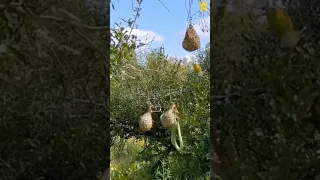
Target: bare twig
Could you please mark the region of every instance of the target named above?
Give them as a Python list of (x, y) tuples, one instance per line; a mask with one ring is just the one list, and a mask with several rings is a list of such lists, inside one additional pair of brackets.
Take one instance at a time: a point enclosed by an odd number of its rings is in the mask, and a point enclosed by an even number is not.
[(170, 12), (169, 10), (164, 4), (161, 0), (158, 0), (167, 11)]
[(46, 20), (49, 20), (61, 23), (65, 23), (71, 26), (78, 27), (80, 27), (91, 30), (107, 30), (110, 28), (107, 26), (91, 26), (81, 23), (77, 21), (71, 20), (66, 19), (52, 16), (46, 15), (37, 15), (32, 11), (25, 5), (21, 5), (20, 3), (11, 3), (8, 5), (0, 4), (0, 10), (5, 9), (14, 9), (18, 12), (28, 16), (30, 16), (34, 18)]
[(79, 31), (77, 30), (74, 31), (80, 36), (87, 40), (90, 44), (96, 48), (96, 50), (98, 50), (105, 59), (106, 59), (110, 58), (106, 56), (105, 53), (104, 54), (102, 50), (100, 50), (100, 49), (97, 45), (92, 42), (88, 37)]
[(105, 104), (99, 103), (93, 101), (82, 99), (72, 98), (68, 97), (66, 98), (74, 101), (79, 102), (90, 104), (91, 104), (101, 107), (102, 107), (108, 111), (108, 109)]
[(131, 26), (130, 32), (129, 33), (129, 37), (128, 35), (129, 39), (131, 35), (134, 28), (136, 22), (139, 15), (139, 13), (141, 9), (141, 4), (140, 2), (137, 8), (134, 20)]
[(64, 74), (66, 73), (66, 69), (62, 62), (61, 61), (59, 57), (55, 51), (54, 49), (49, 46), (48, 45), (48, 49), (51, 51), (59, 65), (60, 65), (62, 69)]
[(38, 16), (32, 16), (35, 18), (48, 20), (55, 21), (61, 23), (67, 23), (69, 25), (77, 27), (80, 27), (91, 30), (107, 30), (110, 28), (107, 26), (91, 26), (83, 24), (73, 20), (69, 20), (55, 17), (51, 16), (44, 15), (40, 15)]

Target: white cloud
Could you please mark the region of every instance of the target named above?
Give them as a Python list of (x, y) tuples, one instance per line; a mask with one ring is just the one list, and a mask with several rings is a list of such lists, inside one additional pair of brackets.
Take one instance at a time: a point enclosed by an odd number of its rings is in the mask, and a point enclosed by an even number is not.
[[(207, 17), (201, 20), (202, 21), (197, 21), (194, 23), (193, 24), (194, 29), (195, 29), (198, 34), (201, 40), (202, 39), (210, 39), (210, 17)], [(186, 28), (185, 30), (181, 30), (180, 33), (180, 34), (184, 36), (185, 34)], [(186, 26), (188, 25), (186, 22)]]
[(192, 61), (192, 59), (190, 55), (186, 55), (185, 57), (187, 61), (187, 63), (193, 62)]
[[(148, 30), (134, 29), (133, 29), (131, 33), (131, 35), (136, 35), (138, 40), (143, 42), (147, 41), (151, 41), (153, 38), (153, 42), (163, 42), (164, 40), (163, 36), (162, 36), (159, 34), (153, 31)], [(124, 29), (127, 30), (129, 33), (130, 31), (130, 29), (128, 28)]]
[(190, 67), (192, 69), (193, 68), (193, 64), (196, 63), (194, 55), (190, 54), (186, 54), (185, 56), (186, 62), (185, 60), (184, 65), (186, 65)]
[(171, 54), (168, 54), (168, 57), (172, 58), (176, 58), (181, 60), (184, 59), (186, 60), (186, 63), (192, 62), (193, 61), (191, 56), (189, 55), (191, 54), (187, 54), (184, 56), (179, 56)]
[[(157, 42), (155, 43), (164, 42), (164, 40), (165, 40), (163, 36), (155, 32), (150, 30), (132, 29), (132, 32), (131, 29), (129, 28), (125, 28), (124, 30), (128, 36), (130, 32), (131, 31), (131, 36), (134, 35), (137, 37), (136, 41), (136, 45), (142, 43), (146, 45), (140, 47), (136, 49), (136, 52), (142, 53), (142, 51), (146, 51), (150, 48), (151, 44), (152, 43)], [(113, 42), (110, 42), (116, 44), (118, 43), (118, 42), (113, 36), (112, 38)], [(119, 27), (117, 27), (114, 29), (119, 29)], [(129, 41), (128, 43), (130, 43)]]
[[(136, 49), (136, 53), (142, 54), (146, 54), (148, 51), (151, 45), (151, 44), (155, 42), (155, 43), (164, 42), (164, 37), (161, 35), (155, 32), (150, 30), (132, 29), (131, 35), (133, 35), (137, 36), (137, 41), (138, 43), (142, 43), (147, 44)], [(128, 28), (124, 29), (128, 31), (128, 33), (130, 32), (130, 28)]]

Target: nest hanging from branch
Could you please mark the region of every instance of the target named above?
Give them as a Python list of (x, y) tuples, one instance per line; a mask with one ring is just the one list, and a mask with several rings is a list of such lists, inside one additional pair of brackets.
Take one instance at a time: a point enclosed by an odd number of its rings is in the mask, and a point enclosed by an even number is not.
[(191, 52), (196, 50), (200, 48), (200, 38), (197, 33), (192, 24), (189, 24), (189, 26), (185, 34), (184, 41), (183, 39), (182, 46), (186, 51)]
[(148, 111), (144, 114), (141, 116), (139, 123), (139, 126), (140, 130), (144, 132), (148, 131), (152, 128), (153, 122), (152, 116), (151, 113), (152, 111), (151, 106), (149, 106)]
[(169, 128), (176, 124), (176, 115), (177, 111), (176, 106), (175, 104), (171, 104), (171, 105), (170, 109), (166, 111), (166, 112), (162, 114), (160, 118), (161, 122), (161, 123), (165, 128)]

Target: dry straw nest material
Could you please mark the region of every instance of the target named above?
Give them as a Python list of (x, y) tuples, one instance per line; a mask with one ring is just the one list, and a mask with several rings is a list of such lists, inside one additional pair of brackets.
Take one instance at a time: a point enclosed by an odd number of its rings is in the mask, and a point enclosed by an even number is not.
[(161, 118), (161, 123), (165, 128), (169, 128), (173, 126), (176, 122), (176, 115), (177, 111), (176, 106), (175, 104), (172, 104), (169, 110), (165, 112), (165, 113), (161, 115), (160, 120)]
[(139, 126), (140, 130), (144, 132), (149, 131), (152, 127), (153, 121), (151, 113), (151, 107), (149, 107), (148, 111), (144, 114), (141, 116), (139, 123)]
[(196, 50), (199, 49), (201, 44), (200, 43), (200, 39), (197, 33), (192, 24), (190, 24), (185, 34), (184, 41), (183, 39), (182, 45), (185, 50), (191, 52)]

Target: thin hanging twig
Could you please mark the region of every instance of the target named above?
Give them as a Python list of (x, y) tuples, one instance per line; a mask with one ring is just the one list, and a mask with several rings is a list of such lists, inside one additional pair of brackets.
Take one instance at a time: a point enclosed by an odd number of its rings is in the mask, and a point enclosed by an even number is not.
[(186, 2), (187, 0), (186, 0), (185, 1), (185, 5), (187, 13), (187, 20), (188, 24), (190, 24), (192, 20), (191, 11), (191, 6), (193, 2), (193, 0), (188, 0), (188, 7), (187, 8), (187, 3)]
[(169, 10), (164, 4), (161, 0), (158, 0), (167, 11), (170, 12)]

